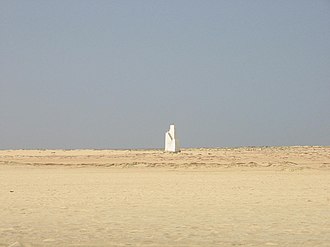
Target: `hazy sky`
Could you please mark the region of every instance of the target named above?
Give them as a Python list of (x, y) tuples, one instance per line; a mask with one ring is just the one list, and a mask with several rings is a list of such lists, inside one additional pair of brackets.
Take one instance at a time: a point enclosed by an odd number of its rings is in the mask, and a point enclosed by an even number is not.
[(239, 1), (201, 0), (132, 1), (34, 0), (28, 1), (0, 0), (0, 148), (153, 148), (164, 147), (164, 134), (171, 122), (176, 124), (182, 147), (218, 147), (276, 145), (330, 145), (330, 0)]

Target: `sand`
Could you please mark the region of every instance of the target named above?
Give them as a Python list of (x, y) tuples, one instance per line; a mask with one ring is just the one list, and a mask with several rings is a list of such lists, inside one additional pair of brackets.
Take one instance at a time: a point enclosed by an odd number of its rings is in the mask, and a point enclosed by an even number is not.
[(185, 149), (179, 154), (165, 153), (158, 150), (0, 150), (0, 246), (255, 246), (330, 246), (330, 147), (258, 147), (252, 148), (220, 149)]

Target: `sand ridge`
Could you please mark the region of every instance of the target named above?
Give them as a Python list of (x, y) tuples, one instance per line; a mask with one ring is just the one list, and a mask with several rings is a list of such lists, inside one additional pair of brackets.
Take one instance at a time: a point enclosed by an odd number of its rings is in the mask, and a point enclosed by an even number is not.
[(79, 166), (93, 166), (125, 168), (138, 167), (191, 168), (215, 168), (219, 169), (230, 168), (253, 168), (273, 170), (283, 170), (287, 169), (291, 170), (310, 169), (330, 169), (330, 147), (312, 146), (298, 146), (296, 147), (252, 147), (230, 148), (223, 148), (211, 149), (207, 148), (193, 149), (184, 149), (179, 153), (168, 153), (161, 150), (0, 150), (0, 165), (27, 165), (38, 166), (42, 165)]

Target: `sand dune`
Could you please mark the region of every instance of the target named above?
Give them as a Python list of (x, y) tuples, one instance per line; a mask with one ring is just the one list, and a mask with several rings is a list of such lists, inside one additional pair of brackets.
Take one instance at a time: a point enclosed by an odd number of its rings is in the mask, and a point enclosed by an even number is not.
[(330, 147), (270, 147), (265, 148), (209, 149), (184, 149), (181, 153), (173, 154), (155, 150), (0, 150), (0, 246), (178, 246), (330, 246)]
[(281, 170), (286, 169), (292, 170), (309, 169), (330, 169), (330, 147), (243, 147), (241, 148), (197, 149), (184, 149), (179, 153), (167, 153), (160, 150), (0, 150), (0, 165), (16, 165), (49, 166), (53, 165), (66, 166), (94, 166), (126, 168), (137, 167), (151, 167), (176, 168), (256, 168)]

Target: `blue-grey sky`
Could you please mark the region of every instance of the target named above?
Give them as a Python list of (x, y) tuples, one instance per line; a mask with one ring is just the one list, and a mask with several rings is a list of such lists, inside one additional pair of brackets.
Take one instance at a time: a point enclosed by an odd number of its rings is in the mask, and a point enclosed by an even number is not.
[(181, 0), (177, 1), (81, 0), (34, 0), (30, 1), (0, 0), (0, 149), (19, 148), (160, 148), (164, 146), (164, 134), (171, 122), (176, 124), (182, 147), (221, 147), (275, 145), (330, 145), (330, 0), (260, 1)]

